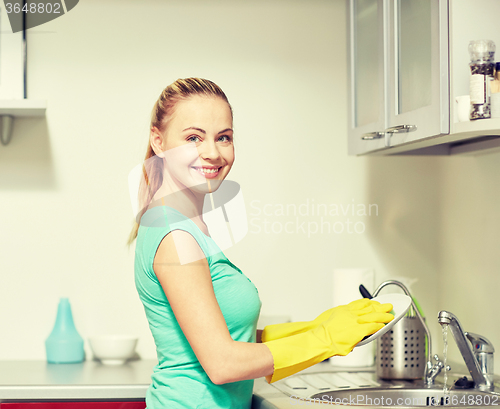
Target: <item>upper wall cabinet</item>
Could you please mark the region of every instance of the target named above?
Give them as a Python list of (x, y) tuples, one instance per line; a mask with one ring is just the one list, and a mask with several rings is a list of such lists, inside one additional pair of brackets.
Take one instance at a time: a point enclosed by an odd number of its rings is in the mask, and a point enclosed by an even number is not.
[(383, 0), (348, 0), (348, 32), (349, 44), (348, 48), (349, 98), (348, 112), (349, 116), (349, 138), (348, 142), (349, 154), (360, 154), (385, 147), (384, 134), (387, 125), (386, 114), (386, 99), (388, 94), (385, 79), (387, 66), (385, 50), (386, 32), (385, 27), (384, 4)]
[[(371, 154), (385, 155), (396, 154), (453, 154), (489, 148), (500, 142), (500, 120), (481, 120), (459, 123), (456, 119), (455, 96), (468, 94), (469, 75), (468, 56), (468, 44), (470, 40), (486, 38), (499, 41), (498, 23), (489, 14), (500, 15), (500, 3), (496, 0), (454, 0), (450, 2), (446, 0), (348, 0), (348, 71), (349, 75), (348, 144), (350, 155)], [(460, 83), (460, 88), (453, 88), (454, 83)], [(492, 27), (485, 28), (490, 20)]]

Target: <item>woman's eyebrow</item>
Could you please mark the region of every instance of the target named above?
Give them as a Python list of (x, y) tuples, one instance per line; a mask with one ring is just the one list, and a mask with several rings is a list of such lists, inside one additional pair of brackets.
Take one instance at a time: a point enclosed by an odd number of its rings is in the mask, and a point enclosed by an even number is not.
[[(196, 127), (189, 127), (185, 129), (182, 132), (189, 130), (196, 130), (204, 134), (206, 134), (206, 131), (200, 128)], [(231, 128), (227, 128), (217, 133), (219, 134), (226, 133), (224, 132), (230, 131), (232, 132), (233, 130)]]
[(196, 130), (204, 134), (206, 134), (206, 131), (200, 128), (196, 127), (189, 127), (185, 129), (181, 132), (187, 131), (185, 130), (189, 130), (191, 129)]

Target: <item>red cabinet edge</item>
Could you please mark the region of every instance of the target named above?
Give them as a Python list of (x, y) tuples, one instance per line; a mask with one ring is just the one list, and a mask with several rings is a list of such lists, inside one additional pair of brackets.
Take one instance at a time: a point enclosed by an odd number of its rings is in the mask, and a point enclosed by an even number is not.
[(51, 402), (12, 402), (0, 403), (0, 409), (145, 409), (146, 405), (144, 401), (140, 402), (118, 402), (114, 401), (104, 402), (89, 402), (81, 401), (77, 402), (57, 401)]

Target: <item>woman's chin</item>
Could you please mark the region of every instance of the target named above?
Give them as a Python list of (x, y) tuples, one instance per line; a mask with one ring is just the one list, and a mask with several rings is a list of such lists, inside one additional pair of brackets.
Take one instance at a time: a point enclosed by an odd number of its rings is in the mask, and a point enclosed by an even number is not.
[(222, 184), (223, 180), (219, 179), (207, 179), (203, 182), (197, 184), (191, 187), (190, 188), (191, 191), (201, 194), (207, 194), (215, 192), (220, 186)]

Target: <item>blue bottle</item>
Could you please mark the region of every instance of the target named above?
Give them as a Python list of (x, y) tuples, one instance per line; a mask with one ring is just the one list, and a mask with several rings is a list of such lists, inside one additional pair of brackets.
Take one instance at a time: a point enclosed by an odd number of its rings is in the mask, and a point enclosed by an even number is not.
[(58, 307), (56, 322), (51, 333), (45, 342), (47, 358), (48, 363), (76, 363), (83, 362), (85, 358), (84, 349), (84, 343), (83, 339), (76, 330), (73, 320), (70, 303), (68, 298), (61, 298)]

